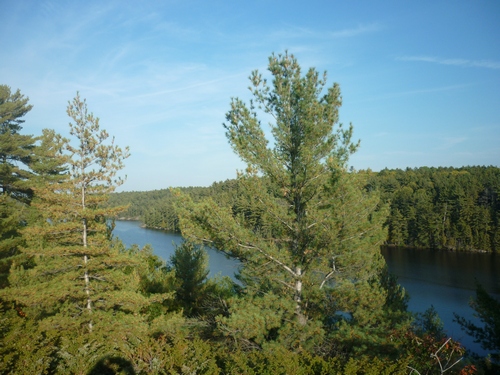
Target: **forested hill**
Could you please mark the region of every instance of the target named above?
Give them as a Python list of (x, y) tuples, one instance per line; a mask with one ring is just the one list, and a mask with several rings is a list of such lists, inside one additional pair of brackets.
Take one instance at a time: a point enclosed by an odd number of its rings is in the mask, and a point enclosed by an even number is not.
[[(433, 168), (428, 167), (400, 169), (385, 169), (379, 172), (364, 171), (356, 172), (366, 178), (368, 174), (366, 189), (380, 191), (382, 201), (390, 205), (389, 215), (386, 222), (387, 232), (386, 244), (441, 249), (499, 251), (500, 247), (500, 230), (499, 226), (500, 210), (499, 194), (500, 190), (500, 167), (491, 167), (475, 166), (458, 168), (445, 167)], [(129, 209), (121, 216), (143, 220), (146, 226), (174, 231), (178, 230), (177, 219), (173, 206), (174, 197), (169, 189), (143, 192), (125, 192), (112, 194), (110, 201), (112, 205), (130, 204)], [(220, 204), (235, 206), (238, 193), (238, 184), (236, 180), (228, 180), (224, 182), (218, 182), (209, 187), (188, 187), (179, 189), (190, 195), (196, 201), (210, 196)]]
[[(150, 212), (157, 211), (165, 211), (165, 205), (171, 206), (172, 198), (172, 193), (170, 189), (160, 189), (162, 190), (122, 192), (111, 194), (109, 201), (110, 206), (116, 206), (129, 205), (128, 209), (120, 213), (120, 219), (139, 220), (144, 221)], [(209, 195), (210, 188), (204, 187), (181, 187), (180, 190), (193, 196), (204, 196)], [(159, 227), (165, 228), (160, 225), (152, 225)]]
[(380, 189), (384, 201), (390, 202), (390, 214), (387, 220), (388, 234), (387, 243), (395, 245), (466, 250), (500, 251), (500, 230), (499, 226), (500, 210), (499, 194), (500, 190), (500, 168), (490, 167), (437, 168), (423, 168), (400, 170), (384, 170), (373, 176), (372, 187)]

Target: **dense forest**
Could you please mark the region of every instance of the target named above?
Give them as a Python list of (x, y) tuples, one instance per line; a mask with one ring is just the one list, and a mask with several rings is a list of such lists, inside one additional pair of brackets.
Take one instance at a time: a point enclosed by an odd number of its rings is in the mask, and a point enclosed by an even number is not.
[[(487, 167), (476, 166), (457, 168), (439, 168), (425, 167), (402, 170), (398, 169), (392, 170), (386, 169), (379, 172), (363, 171), (351, 173), (369, 177), (364, 187), (368, 190), (377, 189), (381, 194), (382, 201), (390, 205), (389, 214), (384, 224), (388, 230), (385, 244), (389, 245), (439, 249), (462, 250), (476, 250), (497, 252), (500, 247), (500, 202), (498, 198), (500, 189), (500, 168), (492, 166)], [(145, 192), (130, 192), (114, 193), (109, 200), (114, 205), (129, 205), (128, 210), (122, 213), (122, 217), (139, 219), (148, 227), (175, 231), (179, 231), (178, 220), (174, 206), (175, 197), (170, 189)], [(211, 187), (181, 188), (177, 189), (189, 195), (196, 201), (210, 196), (222, 204), (235, 205), (238, 192), (238, 179), (214, 183)]]
[[(488, 250), (498, 250), (498, 168), (482, 167), (373, 172), (348, 170), (348, 157), (358, 149), (360, 143), (352, 140), (353, 128), (339, 125), (338, 113), (342, 101), (338, 84), (327, 87), (326, 73), (321, 76), (313, 67), (304, 73), (293, 55), (271, 55), (268, 68), (274, 79), (268, 83), (257, 70), (250, 74), (252, 99), (248, 104), (232, 98), (224, 126), (229, 144), (248, 167), (233, 180), (217, 183), (208, 188), (193, 187), (147, 192), (113, 193), (124, 181), (117, 177), (130, 153), (114, 144), (78, 93), (68, 106), (70, 140), (47, 128), (39, 137), (23, 134), (23, 116), (32, 109), (27, 97), (0, 84), (0, 374), (480, 374), (497, 373), (500, 360), (500, 304), (479, 286), (472, 306), (484, 324), (481, 328), (461, 317), (456, 317), (467, 333), (475, 337), (490, 354), (486, 359), (470, 356), (461, 344), (447, 337), (434, 309), (415, 315), (407, 310), (408, 296), (388, 271), (379, 249), (382, 244)], [(149, 246), (127, 248), (113, 236), (114, 218), (141, 218), (148, 226), (180, 231), (185, 240), (166, 263), (157, 257)], [(206, 244), (242, 261), (237, 283), (227, 278), (208, 279)], [(272, 141), (267, 140), (258, 118), (262, 113), (275, 119), (271, 127)]]

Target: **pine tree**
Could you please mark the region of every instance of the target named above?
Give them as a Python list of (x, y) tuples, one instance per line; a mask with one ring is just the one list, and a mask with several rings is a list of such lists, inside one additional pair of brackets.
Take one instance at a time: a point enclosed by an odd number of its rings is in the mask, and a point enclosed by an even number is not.
[(455, 320), (467, 334), (473, 337), (475, 342), (481, 344), (482, 348), (490, 353), (492, 361), (497, 365), (496, 369), (500, 369), (500, 300), (489, 294), (480, 283), (476, 285), (476, 297), (470, 301), (470, 305), (475, 311), (475, 316), (481, 320), (483, 326), (479, 326), (470, 320), (455, 314)]
[[(384, 265), (378, 247), (384, 237), (381, 227), (384, 211), (379, 211), (377, 195), (363, 190), (363, 186), (347, 168), (348, 156), (358, 149), (358, 143), (351, 142), (353, 127), (344, 128), (338, 121), (338, 113), (341, 102), (340, 90), (337, 83), (326, 89), (326, 74), (321, 78), (316, 70), (311, 67), (303, 77), (298, 61), (290, 54), (269, 57), (269, 70), (274, 78), (270, 86), (257, 70), (250, 77), (253, 100), (247, 105), (237, 98), (231, 101), (231, 108), (226, 117), (226, 135), (234, 151), (247, 165), (246, 171), (239, 174), (240, 199), (237, 207), (222, 206), (210, 200), (195, 205), (184, 197), (180, 206), (180, 222), (183, 235), (203, 241), (243, 261), (242, 279), (249, 293), (252, 288), (258, 290), (252, 299), (262, 300), (258, 293), (272, 293), (293, 302), (292, 314), (280, 319), (295, 321), (295, 330), (310, 325), (312, 335), (318, 335), (317, 324), (310, 320), (325, 319), (333, 310), (354, 313), (356, 301), (366, 300), (365, 312), (374, 307), (382, 308), (386, 295), (374, 282)], [(272, 139), (268, 140), (259, 120), (259, 111), (269, 120)], [(291, 306), (288, 301), (282, 306)]]
[(204, 288), (209, 273), (208, 264), (208, 255), (204, 249), (189, 242), (185, 241), (181, 245), (176, 246), (174, 254), (170, 258), (170, 264), (175, 273), (175, 277), (177, 282), (176, 291), (176, 301), (180, 303), (185, 310), (185, 314), (189, 316), (198, 311), (201, 297), (203, 296)]
[(0, 193), (9, 195), (18, 200), (25, 201), (30, 198), (30, 193), (26, 186), (21, 183), (30, 176), (29, 165), (35, 140), (33, 136), (20, 134), (24, 120), (22, 118), (31, 110), (32, 106), (28, 104), (29, 98), (25, 98), (18, 89), (15, 93), (11, 93), (10, 87), (4, 85), (0, 85)]
[(30, 169), (35, 140), (34, 136), (21, 134), (23, 118), (32, 108), (28, 103), (29, 99), (24, 97), (19, 90), (12, 94), (10, 87), (0, 84), (0, 220), (0, 289), (8, 285), (7, 276), (13, 258), (19, 254), (19, 247), (22, 243), (20, 229), (26, 218), (27, 209), (26, 205), (32, 197), (32, 193), (27, 182), (32, 176)]
[[(35, 187), (36, 198), (33, 203), (42, 217), (38, 224), (27, 227), (24, 232), (27, 242), (24, 253), (35, 258), (37, 265), (34, 269), (11, 274), (11, 285), (23, 285), (18, 292), (16, 298), (20, 303), (31, 305), (36, 301), (44, 308), (44, 315), (56, 316), (64, 304), (70, 301), (80, 300), (83, 304), (73, 303), (65, 307), (71, 311), (69, 315), (78, 316), (87, 321), (88, 330), (92, 330), (92, 314), (95, 309), (94, 304), (104, 301), (98, 295), (110, 289), (107, 273), (116, 267), (112, 264), (108, 220), (117, 210), (103, 207), (108, 195), (122, 181), (113, 179), (122, 166), (122, 160), (128, 156), (128, 150), (122, 151), (118, 146), (103, 144), (109, 135), (99, 128), (99, 120), (87, 111), (86, 103), (77, 96), (68, 106), (68, 114), (75, 122), (70, 124), (70, 134), (76, 138), (76, 147), (67, 140), (62, 140), (64, 146), (70, 153), (69, 157), (61, 152), (52, 156), (53, 163), (59, 158), (60, 164), (67, 162), (71, 172), (65, 174), (56, 174), (57, 178), (46, 179), (50, 172), (42, 173), (41, 184)], [(47, 298), (44, 292), (33, 293), (35, 287), (43, 285), (49, 295), (53, 295), (56, 299)], [(56, 303), (57, 299), (65, 303)]]
[(74, 138), (74, 144), (49, 131), (45, 132), (41, 144), (45, 151), (34, 168), (39, 175), (33, 188), (35, 195), (31, 205), (37, 209), (35, 221), (23, 230), (26, 243), (22, 250), (31, 259), (33, 266), (28, 268), (14, 261), (9, 277), (10, 286), (1, 291), (0, 297), (22, 312), (23, 318), (33, 323), (40, 337), (52, 338), (58, 347), (57, 366), (71, 373), (87, 368), (102, 355), (112, 353), (125, 345), (131, 345), (139, 337), (147, 334), (148, 326), (144, 314), (152, 303), (160, 303), (172, 297), (172, 293), (152, 293), (144, 287), (146, 278), (154, 276), (148, 268), (150, 254), (125, 250), (121, 244), (111, 239), (112, 218), (122, 208), (111, 208), (106, 205), (109, 194), (123, 181), (116, 177), (129, 153), (115, 145), (106, 143), (108, 135), (104, 130), (100, 130), (99, 119), (88, 113), (86, 103), (78, 95), (69, 103), (67, 112), (73, 121), (70, 125), (70, 133)]
[(23, 217), (22, 213), (25, 209), (24, 205), (12, 198), (6, 194), (0, 194), (0, 289), (5, 287), (9, 284), (7, 280), (9, 271), (13, 259), (18, 253), (18, 249), (23, 240), (20, 233), (20, 225)]

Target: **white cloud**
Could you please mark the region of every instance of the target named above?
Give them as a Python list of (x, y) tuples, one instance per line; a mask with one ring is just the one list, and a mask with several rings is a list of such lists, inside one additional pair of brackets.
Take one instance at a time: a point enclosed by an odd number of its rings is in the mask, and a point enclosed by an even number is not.
[(311, 38), (320, 40), (327, 39), (332, 39), (349, 38), (364, 34), (366, 34), (380, 31), (383, 28), (377, 23), (372, 23), (367, 25), (358, 25), (357, 27), (349, 28), (333, 31), (318, 30), (302, 27), (289, 27), (278, 30), (272, 33), (272, 37), (279, 40), (284, 39)]
[(441, 145), (436, 149), (441, 150), (443, 150), (452, 148), (454, 146), (464, 142), (467, 141), (467, 137), (447, 137), (442, 140)]
[(403, 56), (396, 59), (402, 61), (407, 61), (426, 62), (444, 65), (458, 66), (463, 67), (476, 67), (492, 69), (500, 69), (500, 61), (484, 60), (472, 60), (456, 58), (441, 58), (429, 56)]
[(371, 33), (380, 31), (383, 28), (377, 23), (373, 23), (368, 25), (360, 25), (354, 28), (349, 28), (333, 32), (326, 34), (330, 37), (335, 38), (348, 38), (356, 36), (363, 34)]
[(427, 94), (442, 92), (460, 90), (470, 86), (471, 85), (465, 84), (457, 84), (455, 85), (449, 85), (445, 86), (424, 88), (420, 89), (403, 91), (397, 92), (391, 92), (381, 95), (372, 96), (357, 100), (353, 100), (352, 103), (358, 103), (384, 100), (397, 98), (414, 95)]

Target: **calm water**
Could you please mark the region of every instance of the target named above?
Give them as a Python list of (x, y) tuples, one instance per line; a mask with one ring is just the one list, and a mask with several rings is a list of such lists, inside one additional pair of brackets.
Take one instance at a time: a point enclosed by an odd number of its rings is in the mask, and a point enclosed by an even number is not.
[[(432, 251), (389, 248), (384, 248), (382, 251), (390, 271), (398, 277), (400, 283), (410, 295), (409, 309), (414, 312), (423, 312), (432, 305), (438, 312), (444, 324), (447, 333), (470, 349), (481, 355), (485, 354), (479, 345), (473, 343), (471, 338), (463, 333), (458, 325), (453, 322), (454, 312), (469, 319), (474, 319), (473, 315), (474, 311), (468, 306), (469, 299), (475, 295), (475, 282), (476, 278), (488, 291), (500, 298), (500, 257), (490, 254), (470, 253), (436, 252)], [(133, 221), (117, 221), (114, 234), (122, 240), (126, 246), (152, 244), (155, 254), (167, 261), (173, 253), (175, 248), (174, 243), (180, 243), (182, 239), (180, 235), (141, 227), (139, 222)], [(209, 256), (210, 277), (217, 274), (233, 276), (239, 265), (235, 260), (226, 258), (223, 254), (212, 249), (207, 249)]]
[[(119, 238), (127, 247), (136, 244), (142, 247), (147, 244), (153, 245), (154, 253), (166, 261), (174, 254), (175, 248), (175, 244), (180, 244), (183, 238), (178, 234), (158, 230), (143, 228), (140, 222), (136, 221), (116, 221), (116, 226), (113, 232), (115, 236)], [(210, 268), (209, 278), (219, 274), (223, 276), (229, 276), (233, 277), (235, 273), (238, 269), (239, 263), (233, 259), (228, 258), (222, 253), (210, 248), (206, 248), (209, 258), (209, 270)]]
[(438, 312), (448, 334), (468, 348), (482, 355), (486, 354), (478, 344), (473, 343), (472, 339), (463, 332), (458, 324), (453, 321), (455, 313), (474, 321), (480, 326), (480, 322), (473, 316), (474, 311), (468, 304), (471, 298), (475, 296), (475, 290), (476, 280), (484, 286), (487, 291), (497, 298), (500, 298), (500, 257), (494, 254), (478, 253), (458, 253), (454, 252), (390, 248), (383, 248), (382, 253), (386, 260), (389, 270), (398, 277), (399, 283), (410, 293), (409, 310), (415, 312), (423, 312), (432, 305)]

